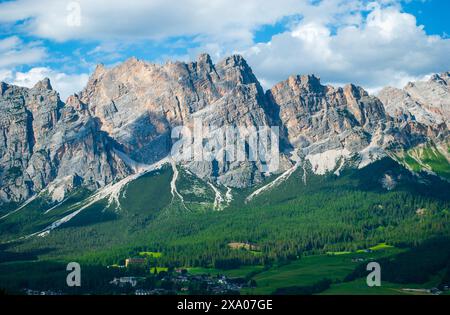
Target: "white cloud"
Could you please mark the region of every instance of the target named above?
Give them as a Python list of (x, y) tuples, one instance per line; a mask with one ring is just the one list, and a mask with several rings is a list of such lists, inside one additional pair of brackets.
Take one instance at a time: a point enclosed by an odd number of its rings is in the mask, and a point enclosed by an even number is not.
[(46, 57), (46, 51), (44, 47), (40, 46), (40, 43), (36, 42), (33, 42), (25, 44), (19, 37), (15, 36), (11, 36), (0, 40), (0, 68), (13, 67), (26, 64), (29, 64), (41, 61)]
[(68, 96), (80, 91), (84, 88), (88, 80), (88, 74), (69, 74), (58, 72), (46, 67), (35, 67), (26, 72), (14, 72), (7, 70), (0, 70), (0, 80), (16, 85), (31, 88), (39, 81), (47, 77), (50, 79), (53, 89), (59, 92), (62, 100), (66, 100)]
[[(226, 41), (241, 41), (250, 42), (252, 38), (252, 31), (260, 25), (273, 23), (284, 16), (301, 11), (308, 0), (280, 0), (276, 1), (266, 0), (188, 0), (178, 1), (156, 0), (136, 0), (132, 1), (112, 0), (78, 0), (74, 1), (48, 0), (19, 0), (0, 3), (0, 22), (13, 23), (19, 20), (25, 21), (21, 31), (44, 38), (62, 41), (71, 39), (112, 40), (149, 39), (162, 39), (170, 37), (185, 36), (206, 35)], [(75, 13), (69, 4), (78, 3), (80, 9), (81, 17), (79, 26), (69, 23), (70, 17)]]
[(88, 78), (88, 74), (68, 74), (56, 71), (46, 67), (34, 67), (25, 72), (17, 71), (21, 66), (25, 65), (29, 67), (35, 64), (44, 63), (47, 56), (46, 48), (42, 46), (40, 42), (30, 42), (26, 43), (17, 36), (12, 36), (0, 40), (0, 80), (20, 86), (31, 87), (46, 77), (50, 78), (54, 89), (60, 93), (62, 99), (66, 99), (69, 95), (81, 90), (87, 82)]
[(257, 75), (270, 85), (284, 79), (291, 74), (315, 73), (321, 77), (323, 82), (333, 82), (339, 84), (353, 82), (374, 91), (385, 85), (402, 86), (407, 82), (433, 72), (446, 71), (450, 69), (450, 40), (435, 36), (428, 36), (424, 30), (423, 26), (417, 25), (416, 18), (412, 15), (401, 12), (398, 6), (382, 6), (377, 3), (371, 3), (367, 8), (367, 16), (361, 15), (358, 23), (357, 14), (352, 14), (354, 18), (341, 17), (341, 21), (353, 21), (350, 23), (330, 24), (309, 19), (302, 20), (289, 31), (273, 36), (270, 43), (257, 44), (243, 52), (254, 69)]
[[(84, 57), (101, 56), (105, 61), (120, 59), (129, 43), (146, 40), (176, 44), (181, 41), (188, 51), (177, 52), (177, 56), (186, 59), (204, 51), (208, 52), (217, 60), (227, 54), (238, 52), (245, 56), (264, 85), (268, 87), (292, 74), (316, 73), (325, 82), (340, 84), (351, 82), (361, 85), (373, 91), (384, 85), (402, 86), (406, 81), (434, 72), (450, 70), (450, 39), (427, 35), (423, 27), (418, 25), (415, 16), (401, 12), (401, 0), (242, 0), (188, 0), (178, 1), (156, 0), (135, 0), (131, 1), (113, 0), (40, 0), (17, 0), (0, 3), (0, 23), (20, 23), (15, 26), (17, 32), (57, 41), (78, 40), (95, 42), (99, 44)], [(23, 44), (16, 36), (0, 42), (0, 48), (10, 52), (0, 58), (0, 68), (9, 69), (19, 64), (30, 64), (43, 58), (45, 50), (37, 44)], [(256, 30), (263, 25), (272, 24), (287, 16), (298, 17), (287, 31), (273, 36), (269, 43), (254, 44), (253, 39)], [(73, 12), (67, 9), (69, 3), (79, 3), (81, 16), (79, 27), (67, 22)], [(170, 58), (162, 54), (160, 60)]]

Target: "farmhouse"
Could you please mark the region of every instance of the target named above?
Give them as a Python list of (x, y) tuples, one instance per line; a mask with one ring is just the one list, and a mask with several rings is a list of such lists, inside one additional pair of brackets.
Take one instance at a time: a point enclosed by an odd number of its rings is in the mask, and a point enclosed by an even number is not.
[(127, 258), (125, 261), (125, 267), (130, 268), (128, 267), (135, 266), (145, 266), (146, 262), (147, 261), (143, 258)]
[(256, 251), (260, 250), (259, 246), (255, 244), (250, 243), (236, 242), (230, 242), (232, 243), (228, 243), (228, 246), (233, 249), (244, 249), (252, 251)]

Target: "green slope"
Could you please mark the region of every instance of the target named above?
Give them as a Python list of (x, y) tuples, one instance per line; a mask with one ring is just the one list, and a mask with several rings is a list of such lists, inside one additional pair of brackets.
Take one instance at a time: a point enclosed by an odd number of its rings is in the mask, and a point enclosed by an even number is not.
[(446, 156), (449, 156), (450, 145), (446, 144), (439, 147), (433, 143), (426, 143), (410, 149), (405, 152), (398, 152), (395, 154), (398, 160), (414, 172), (429, 171), (433, 172), (442, 177), (450, 181), (450, 162)]
[[(163, 254), (154, 260), (159, 267), (178, 266), (182, 267), (223, 268), (228, 265), (230, 270), (245, 270), (246, 266), (265, 266), (270, 268), (254, 277), (261, 282), (258, 293), (266, 293), (274, 288), (264, 289), (264, 283), (274, 282), (277, 275), (286, 272), (287, 276), (278, 282), (283, 288), (298, 283), (312, 284), (317, 279), (335, 274), (332, 260), (342, 259), (341, 255), (334, 257), (325, 256), (331, 265), (323, 274), (303, 265), (300, 259), (298, 267), (316, 275), (309, 280), (297, 272), (300, 282), (291, 283), (289, 275), (299, 256), (310, 255), (322, 255), (328, 252), (354, 252), (383, 243), (403, 247), (413, 246), (435, 236), (450, 235), (450, 184), (434, 176), (424, 174), (420, 177), (415, 176), (391, 159), (383, 159), (361, 170), (345, 169), (339, 177), (333, 175), (317, 176), (308, 171), (305, 185), (303, 171), (299, 170), (283, 183), (259, 196), (247, 204), (243, 202), (251, 190), (233, 190), (234, 202), (223, 211), (212, 211), (213, 191), (208, 189), (209, 185), (201, 181), (193, 181), (189, 174), (181, 170), (177, 186), (189, 210), (181, 208), (179, 199), (173, 197), (169, 189), (173, 174), (170, 166), (148, 174), (129, 184), (121, 197), (121, 209), (105, 208), (107, 202), (101, 201), (85, 210), (72, 220), (44, 237), (37, 237), (6, 245), (0, 251), (19, 255), (33, 252), (35, 258), (42, 260), (73, 260), (94, 265), (109, 265), (122, 263), (125, 258), (144, 252), (157, 252)], [(19, 221), (28, 216), (26, 231), (34, 231), (39, 227), (31, 224), (43, 211), (30, 207), (1, 222), (0, 227), (8, 237), (20, 231)], [(227, 246), (231, 242), (250, 242), (258, 245), (260, 252), (256, 255), (250, 251), (232, 249)], [(386, 190), (381, 183), (386, 173), (397, 182), (393, 190)], [(343, 266), (339, 279), (351, 271), (348, 266)], [(62, 216), (67, 210), (61, 208), (54, 213)], [(67, 208), (75, 202), (67, 202)]]

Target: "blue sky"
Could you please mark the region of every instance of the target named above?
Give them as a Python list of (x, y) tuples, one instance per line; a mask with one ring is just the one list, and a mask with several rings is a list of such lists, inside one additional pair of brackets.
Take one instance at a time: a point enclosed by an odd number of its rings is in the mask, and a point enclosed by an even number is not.
[(339, 85), (353, 82), (375, 92), (383, 86), (390, 85), (400, 87), (409, 81), (421, 79), (432, 73), (450, 70), (450, 23), (447, 17), (450, 12), (450, 1), (444, 0), (280, 0), (276, 1), (254, 0), (187, 0), (183, 1), (143, 0), (116, 1), (96, 0), (16, 0), (6, 1), (0, 0), (0, 80), (29, 87), (45, 76), (49, 77), (63, 98), (82, 89), (89, 75), (99, 62), (111, 67), (132, 56), (152, 62), (160, 63), (169, 60), (191, 61), (201, 52), (209, 52), (215, 62), (231, 53), (240, 53), (245, 57), (266, 88), (292, 74), (313, 73), (321, 77), (323, 82)]
[(404, 3), (403, 8), (404, 11), (414, 15), (417, 19), (418, 23), (425, 26), (425, 30), (426, 30), (428, 34), (432, 34), (444, 36), (446, 34), (450, 37), (450, 21), (449, 17), (450, 11), (450, 1), (444, 0), (440, 0), (418, 1), (417, 0)]

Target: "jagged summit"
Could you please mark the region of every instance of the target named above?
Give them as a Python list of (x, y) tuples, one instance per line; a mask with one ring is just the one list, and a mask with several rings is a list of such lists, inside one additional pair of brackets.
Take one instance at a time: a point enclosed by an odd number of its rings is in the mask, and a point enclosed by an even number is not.
[(447, 85), (449, 84), (450, 76), (450, 71), (446, 72), (444, 72), (440, 74), (434, 74), (430, 77), (429, 82), (433, 82), (431, 81), (437, 82), (441, 84)]
[(205, 53), (203, 53), (199, 55), (197, 59), (199, 64), (206, 64), (212, 66), (213, 64), (212, 60), (209, 54)]
[(53, 90), (50, 80), (48, 77), (45, 78), (39, 81), (34, 85), (33, 89), (46, 90)]
[(276, 84), (272, 89), (276, 89), (281, 88), (286, 85), (287, 85), (294, 89), (300, 89), (300, 88), (312, 91), (323, 92), (326, 87), (321, 84), (320, 79), (314, 75), (292, 75), (288, 77), (288, 79), (280, 82)]
[(450, 125), (450, 72), (444, 72), (444, 73), (432, 75), (428, 81), (410, 82), (402, 89), (387, 87), (382, 90), (378, 93), (378, 97), (382, 100), (388, 113), (393, 117), (404, 120), (413, 120), (418, 122), (427, 126), (438, 126), (445, 123), (447, 130)]

